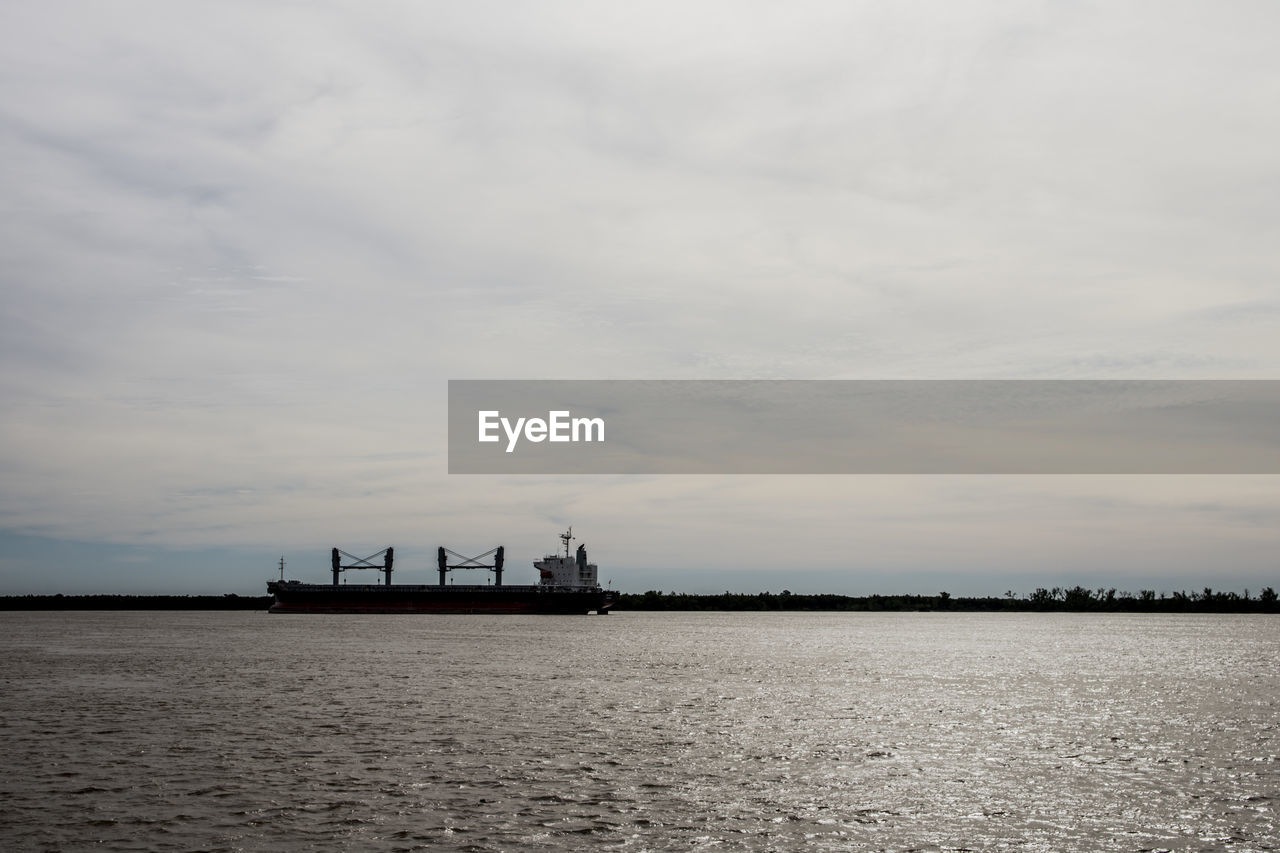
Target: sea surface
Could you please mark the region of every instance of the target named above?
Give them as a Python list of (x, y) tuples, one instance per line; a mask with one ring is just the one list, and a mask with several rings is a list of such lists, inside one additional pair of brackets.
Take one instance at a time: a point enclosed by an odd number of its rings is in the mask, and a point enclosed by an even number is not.
[(4, 612), (0, 625), (0, 850), (225, 851), (809, 850), (1256, 851), (1280, 847), (1280, 616), (920, 613), (618, 613), (608, 616), (286, 616), (239, 612)]

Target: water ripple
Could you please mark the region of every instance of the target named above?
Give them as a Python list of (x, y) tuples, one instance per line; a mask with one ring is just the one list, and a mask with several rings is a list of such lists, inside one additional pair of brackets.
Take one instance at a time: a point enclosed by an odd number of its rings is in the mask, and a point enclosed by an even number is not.
[(5, 686), (0, 744), (3, 849), (279, 851), (370, 850), (991, 850), (1054, 851), (1271, 850), (1277, 835), (1280, 622), (1268, 617), (981, 614), (619, 614), (608, 617), (273, 617), (250, 613), (14, 613), (0, 622), (0, 674)]

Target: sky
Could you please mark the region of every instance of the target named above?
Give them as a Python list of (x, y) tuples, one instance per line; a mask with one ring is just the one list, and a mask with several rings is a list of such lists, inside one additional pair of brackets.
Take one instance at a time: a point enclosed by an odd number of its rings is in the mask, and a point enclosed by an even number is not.
[(619, 590), (1002, 594), (1049, 586), (1239, 590), (1280, 584), (1280, 478), (1273, 476), (451, 476), (446, 472), (448, 379), (1280, 379), (1280, 110), (1280, 7), (1268, 2), (800, 2), (794, 3), (78, 2), (0, 4), (0, 594), (63, 592), (261, 593), (283, 555), (292, 578), (325, 581), (330, 547), (363, 554), (395, 545), (398, 581), (429, 581), (436, 545), (471, 554), (506, 545), (511, 583), (570, 526)]

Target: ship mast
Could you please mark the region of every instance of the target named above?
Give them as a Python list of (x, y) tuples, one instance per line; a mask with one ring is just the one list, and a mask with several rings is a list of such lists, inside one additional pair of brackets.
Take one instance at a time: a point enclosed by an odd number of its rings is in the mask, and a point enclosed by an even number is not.
[(572, 527), (570, 526), (565, 534), (560, 534), (560, 537), (564, 543), (565, 555), (566, 559), (570, 557), (570, 541), (573, 539), (572, 534)]
[(285, 560), (282, 555), (279, 562), (280, 580), (282, 583), (284, 579), (284, 574)]

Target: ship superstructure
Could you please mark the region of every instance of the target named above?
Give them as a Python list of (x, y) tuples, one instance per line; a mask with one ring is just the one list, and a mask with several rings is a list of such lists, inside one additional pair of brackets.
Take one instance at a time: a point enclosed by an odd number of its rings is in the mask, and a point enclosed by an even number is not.
[(570, 557), (570, 543), (573, 538), (571, 526), (566, 533), (560, 535), (564, 549), (564, 555), (549, 555), (534, 563), (540, 574), (540, 584), (576, 588), (589, 588), (598, 587), (598, 569), (596, 564), (587, 562), (585, 544), (579, 544), (575, 556)]

